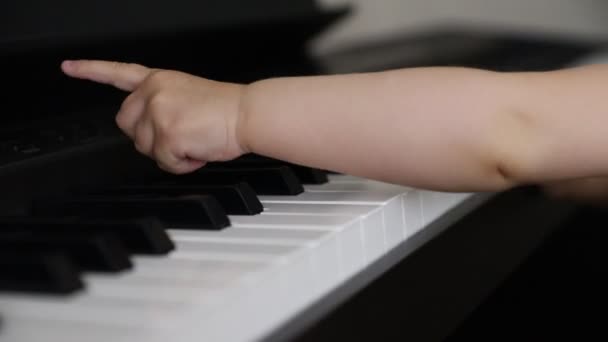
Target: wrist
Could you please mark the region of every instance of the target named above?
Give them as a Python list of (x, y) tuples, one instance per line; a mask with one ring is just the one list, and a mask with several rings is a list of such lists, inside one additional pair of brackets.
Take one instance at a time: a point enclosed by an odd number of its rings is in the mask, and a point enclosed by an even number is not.
[(238, 94), (236, 118), (235, 125), (235, 135), (236, 143), (244, 154), (253, 152), (251, 147), (250, 130), (250, 119), (252, 111), (252, 106), (251, 101), (253, 84), (248, 84), (244, 85), (240, 85)]

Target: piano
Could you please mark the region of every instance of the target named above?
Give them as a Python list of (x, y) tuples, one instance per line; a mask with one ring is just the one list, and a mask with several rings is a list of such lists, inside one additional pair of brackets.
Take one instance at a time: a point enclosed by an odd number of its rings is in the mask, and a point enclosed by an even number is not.
[[(63, 77), (58, 66), (65, 58), (94, 58), (136, 62), (155, 67), (177, 69), (217, 80), (248, 82), (267, 77), (332, 73), (322, 62), (310, 56), (305, 46), (310, 40), (349, 14), (350, 8), (322, 9), (313, 1), (243, 0), (105, 1), (99, 2), (20, 0), (3, 5), (0, 57), (4, 87), (0, 140), (0, 342), (77, 341), (302, 341), (351, 336), (414, 338), (418, 341), (445, 337), (564, 219), (574, 211), (576, 206), (544, 197), (532, 186), (503, 193), (445, 193), (379, 182), (249, 154), (231, 162), (213, 163), (189, 175), (179, 176), (163, 173), (152, 161), (140, 155), (114, 125), (114, 116), (125, 94), (113, 89)], [(548, 68), (561, 66), (595, 50), (594, 46), (493, 37), (490, 49), (440, 62), (500, 69)], [(374, 46), (375, 65), (398, 68), (394, 55), (386, 56), (387, 47)], [(357, 52), (342, 56), (357, 72)], [(388, 56), (391, 63), (379, 63)]]

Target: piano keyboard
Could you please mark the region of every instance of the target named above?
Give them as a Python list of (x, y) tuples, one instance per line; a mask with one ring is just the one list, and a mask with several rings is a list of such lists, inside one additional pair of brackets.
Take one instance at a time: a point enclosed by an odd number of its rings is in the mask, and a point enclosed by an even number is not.
[[(36, 342), (41, 341), (168, 341), (247, 341), (263, 339), (360, 272), (438, 219), (447, 217), (451, 209), (465, 205), (475, 194), (443, 193), (413, 189), (345, 175), (329, 174), (328, 181), (302, 185), (303, 191), (294, 195), (262, 194), (257, 197), (262, 206), (259, 214), (228, 214), (229, 224), (225, 227), (201, 229), (205, 224), (198, 219), (188, 225), (188, 217), (179, 217), (166, 225), (164, 231), (170, 240), (158, 253), (128, 248), (130, 264), (117, 271), (106, 271), (84, 268), (80, 275), (81, 288), (63, 295), (38, 291), (0, 290), (0, 341)], [(0, 221), (0, 230), (12, 224)], [(132, 241), (123, 245), (130, 247), (139, 245)], [(174, 185), (184, 191), (185, 185)]]

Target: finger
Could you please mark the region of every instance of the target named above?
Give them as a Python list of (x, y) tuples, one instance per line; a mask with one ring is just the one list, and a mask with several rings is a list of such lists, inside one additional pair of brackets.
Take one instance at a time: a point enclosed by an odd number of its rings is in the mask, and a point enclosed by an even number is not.
[(133, 139), (135, 135), (135, 130), (137, 122), (145, 116), (146, 105), (146, 101), (138, 90), (132, 93), (124, 100), (118, 113), (117, 114), (115, 119), (118, 126), (126, 135)]
[(189, 173), (205, 165), (205, 161), (196, 160), (179, 155), (171, 151), (163, 144), (156, 141), (153, 155), (159, 167), (164, 170), (176, 174), (182, 174)]
[(135, 148), (141, 153), (148, 156), (152, 155), (154, 144), (154, 130), (153, 125), (148, 121), (150, 120), (143, 119), (138, 121), (135, 127), (134, 132), (134, 137), (133, 137)]
[(181, 174), (185, 174), (190, 173), (204, 166), (206, 162), (188, 159), (187, 160), (183, 160), (175, 164), (169, 165), (157, 160), (157, 165), (163, 170), (167, 172), (180, 175)]
[(122, 90), (128, 91), (132, 91), (149, 75), (152, 70), (144, 66), (136, 64), (97, 60), (66, 60), (61, 65), (62, 70), (70, 77), (85, 79), (105, 84), (112, 85)]

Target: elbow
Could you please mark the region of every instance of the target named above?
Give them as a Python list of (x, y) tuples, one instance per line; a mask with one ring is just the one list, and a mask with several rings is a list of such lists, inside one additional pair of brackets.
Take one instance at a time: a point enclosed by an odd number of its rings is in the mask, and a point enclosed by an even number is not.
[(542, 164), (542, 145), (540, 138), (539, 126), (535, 120), (533, 113), (527, 111), (515, 110), (507, 110), (499, 114), (501, 117), (497, 120), (498, 124), (495, 128), (495, 137), (493, 145), (492, 160), (490, 164), (490, 171), (493, 175), (496, 190), (505, 190), (516, 187), (531, 184), (538, 180), (539, 168)]
[(504, 160), (498, 160), (492, 165), (491, 170), (493, 180), (491, 186), (490, 185), (492, 191), (502, 191), (510, 189), (518, 186), (524, 184), (521, 180), (520, 174), (514, 166), (508, 162)]

